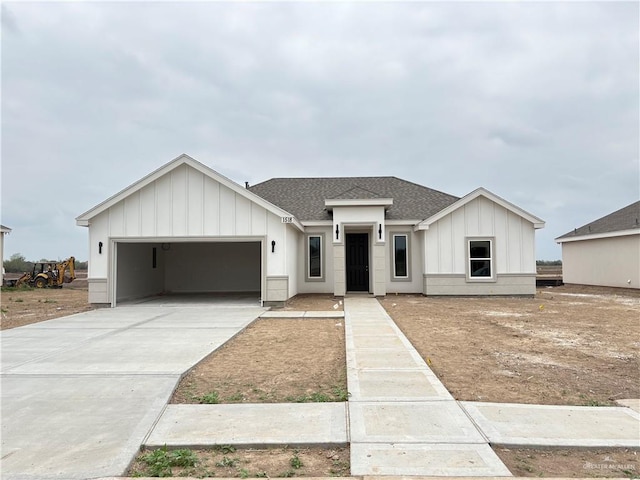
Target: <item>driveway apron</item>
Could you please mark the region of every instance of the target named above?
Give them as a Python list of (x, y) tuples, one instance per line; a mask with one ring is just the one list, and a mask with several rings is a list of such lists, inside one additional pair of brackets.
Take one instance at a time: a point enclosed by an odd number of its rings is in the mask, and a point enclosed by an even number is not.
[(2, 352), (1, 388), (2, 426), (1, 468), (3, 479), (75, 479), (122, 475), (163, 410), (182, 374), (203, 358), (241, 331), (266, 309), (252, 306), (199, 305), (167, 305), (158, 306), (129, 306), (96, 310), (0, 332)]

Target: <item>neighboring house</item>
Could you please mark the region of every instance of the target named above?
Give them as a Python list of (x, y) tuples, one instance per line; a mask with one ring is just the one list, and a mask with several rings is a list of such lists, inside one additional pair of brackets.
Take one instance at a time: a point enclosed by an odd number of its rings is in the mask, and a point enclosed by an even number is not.
[(381, 296), (390, 293), (421, 293), (427, 295), (535, 295), (535, 229), (542, 228), (545, 222), (482, 188), (459, 198), (393, 177), (315, 178), (280, 178), (244, 188), (184, 154), (172, 161), (77, 218), (77, 225), (89, 227), (90, 251), (88, 280), (90, 302), (111, 304), (138, 297), (162, 293), (229, 292), (255, 292), (264, 305), (279, 305), (298, 293), (325, 293), (341, 296), (355, 291)]
[(562, 245), (563, 283), (633, 288), (640, 288), (640, 200), (606, 216), (585, 225), (557, 238), (556, 242)]
[(5, 272), (4, 267), (4, 237), (12, 231), (11, 229), (5, 226), (0, 224), (0, 258), (2, 261), (2, 268), (1, 270), (3, 276)]

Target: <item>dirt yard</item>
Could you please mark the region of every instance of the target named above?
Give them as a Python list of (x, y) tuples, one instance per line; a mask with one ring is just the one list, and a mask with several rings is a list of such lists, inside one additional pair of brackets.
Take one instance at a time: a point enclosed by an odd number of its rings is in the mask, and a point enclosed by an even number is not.
[(86, 289), (86, 281), (84, 281), (85, 288), (79, 288), (73, 284), (79, 281), (75, 281), (59, 289), (11, 288), (2, 288), (0, 303), (1, 316), (0, 321), (0, 329), (4, 330), (85, 311), (91, 310), (92, 306), (88, 302), (88, 293)]
[(539, 290), (535, 298), (436, 298), (403, 295), (386, 297), (381, 303), (418, 351), (456, 399), (473, 401), (584, 405), (613, 405), (616, 399), (640, 397), (640, 292), (636, 291), (564, 286)]

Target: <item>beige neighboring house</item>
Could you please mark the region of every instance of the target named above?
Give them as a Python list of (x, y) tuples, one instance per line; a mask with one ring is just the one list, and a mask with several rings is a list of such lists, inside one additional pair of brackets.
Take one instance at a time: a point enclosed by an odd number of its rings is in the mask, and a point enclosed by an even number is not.
[(8, 234), (12, 231), (11, 229), (5, 226), (0, 224), (0, 258), (2, 261), (2, 267), (1, 271), (3, 276), (5, 272), (3, 264), (4, 264), (4, 236)]
[(556, 242), (562, 245), (563, 283), (640, 289), (640, 200), (612, 213), (556, 238)]
[(534, 295), (536, 290), (535, 230), (545, 226), (542, 220), (481, 187), (461, 198), (394, 177), (276, 178), (251, 186), (241, 186), (184, 154), (76, 218), (78, 225), (88, 227), (90, 251), (88, 279), (90, 303), (114, 304), (135, 298), (170, 293), (249, 293), (264, 305), (280, 305), (299, 293), (324, 293), (340, 297), (355, 292), (377, 296), (396, 293), (420, 293), (426, 295)]

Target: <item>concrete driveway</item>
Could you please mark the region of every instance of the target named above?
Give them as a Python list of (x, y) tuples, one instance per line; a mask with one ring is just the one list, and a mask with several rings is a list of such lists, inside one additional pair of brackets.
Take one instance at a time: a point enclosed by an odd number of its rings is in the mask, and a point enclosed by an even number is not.
[(3, 479), (74, 479), (121, 475), (124, 471), (163, 410), (181, 375), (199, 361), (239, 332), (266, 310), (260, 307), (237, 304), (210, 305), (168, 302), (162, 305), (139, 305), (97, 310), (0, 332), (2, 366), (1, 373), (2, 425), (1, 470)]

